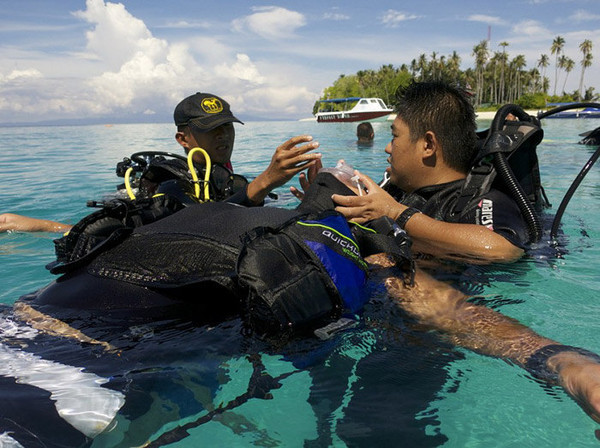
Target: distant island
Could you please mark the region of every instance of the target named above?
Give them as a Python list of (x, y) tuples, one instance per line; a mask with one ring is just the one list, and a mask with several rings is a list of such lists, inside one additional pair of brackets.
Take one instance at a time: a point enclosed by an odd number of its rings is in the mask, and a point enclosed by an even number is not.
[[(461, 59), (456, 51), (447, 56), (433, 52), (429, 55), (423, 54), (409, 63), (396, 68), (391, 64), (382, 66), (377, 70), (361, 70), (351, 75), (342, 74), (332, 85), (324, 89), (321, 99), (356, 97), (374, 97), (383, 99), (388, 104), (394, 104), (395, 93), (415, 81), (431, 81), (438, 80), (453, 84), (463, 89), (473, 96), (474, 105), (478, 111), (495, 110), (501, 105), (508, 103), (514, 103), (526, 109), (536, 110), (545, 109), (548, 103), (557, 103), (596, 100), (598, 96), (592, 86), (584, 86), (585, 72), (593, 63), (592, 41), (587, 39), (580, 43), (579, 48), (580, 52), (578, 64), (563, 52), (565, 41), (560, 35), (553, 40), (549, 49), (550, 55), (542, 54), (533, 68), (528, 69), (525, 56), (520, 54), (510, 58), (507, 48), (511, 45), (505, 41), (497, 45), (502, 49), (492, 52), (489, 47), (489, 40), (483, 40), (473, 47), (472, 54), (475, 58), (475, 66), (464, 70), (460, 69)], [(565, 92), (566, 83), (577, 64), (580, 69), (580, 77), (579, 88), (572, 92)], [(552, 92), (550, 92), (551, 82), (546, 73), (552, 58), (554, 71)], [(313, 115), (318, 110), (319, 100), (313, 106)]]

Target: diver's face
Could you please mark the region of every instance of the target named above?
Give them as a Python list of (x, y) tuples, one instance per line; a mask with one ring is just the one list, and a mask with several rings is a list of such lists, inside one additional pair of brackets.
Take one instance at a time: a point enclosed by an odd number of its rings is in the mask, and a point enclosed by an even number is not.
[[(225, 164), (230, 162), (234, 144), (235, 136), (235, 131), (233, 123), (226, 123), (210, 131), (204, 132), (199, 132), (190, 127), (190, 134), (189, 150), (197, 146), (206, 150), (210, 157), (212, 163)], [(193, 155), (195, 163), (204, 164), (204, 157), (200, 152)]]
[(386, 146), (385, 150), (389, 155), (388, 159), (389, 166), (387, 170), (390, 176), (390, 181), (404, 191), (409, 192), (415, 189), (416, 180), (414, 176), (418, 176), (419, 170), (419, 152), (418, 150), (420, 139), (415, 142), (411, 141), (409, 127), (401, 118), (397, 117), (393, 122), (392, 127), (392, 141)]

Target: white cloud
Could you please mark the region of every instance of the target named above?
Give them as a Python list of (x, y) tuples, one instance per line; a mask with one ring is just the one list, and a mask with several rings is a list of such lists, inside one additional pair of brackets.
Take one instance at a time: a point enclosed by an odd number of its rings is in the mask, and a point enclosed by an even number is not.
[(0, 73), (0, 85), (16, 81), (25, 81), (23, 80), (42, 78), (43, 76), (39, 70), (35, 69), (27, 69), (23, 70), (14, 70), (8, 74), (9, 75), (4, 76)]
[(571, 14), (566, 21), (571, 22), (577, 22), (579, 23), (589, 21), (596, 21), (600, 20), (600, 14), (591, 13), (585, 10), (578, 10)]
[(210, 24), (204, 22), (200, 22), (194, 21), (191, 22), (187, 20), (181, 20), (174, 22), (168, 22), (164, 25), (159, 25), (155, 28), (162, 28), (183, 29), (210, 29)]
[[(122, 5), (98, 0), (87, 0), (86, 9), (73, 15), (93, 25), (85, 34), (86, 51), (85, 58), (79, 53), (71, 52), (63, 67), (45, 76), (39, 70), (32, 68), (0, 73), (0, 112), (6, 121), (17, 118), (34, 121), (53, 118), (81, 118), (102, 115), (126, 114), (161, 115), (170, 114), (173, 106), (184, 97), (197, 91), (211, 91), (227, 99), (238, 97), (242, 98), (241, 104), (254, 104), (258, 109), (245, 109), (252, 114), (267, 112), (265, 105), (276, 103), (283, 110), (289, 110), (288, 101), (295, 101), (307, 89), (278, 84), (281, 77), (275, 72), (266, 78), (248, 54), (237, 52), (215, 37), (199, 37), (173, 43), (154, 37), (143, 22), (129, 13)], [(95, 68), (95, 72), (81, 77), (65, 78), (69, 65), (77, 66), (84, 63)], [(281, 8), (271, 8), (262, 12), (281, 17)], [(266, 16), (259, 16), (250, 22), (255, 28)], [(262, 95), (280, 95), (263, 101), (254, 100)], [(293, 23), (297, 25), (302, 22), (296, 19)], [(247, 94), (249, 101), (242, 100)], [(293, 93), (285, 93), (289, 88)], [(288, 23), (293, 30), (292, 22)]]
[(303, 14), (280, 7), (272, 6), (266, 7), (257, 7), (253, 8), (255, 13), (250, 15), (233, 21), (232, 25), (235, 30), (240, 31), (248, 30), (266, 39), (271, 40), (293, 38), (296, 30), (306, 24), (306, 20)]
[(248, 55), (244, 54), (238, 54), (236, 57), (236, 61), (231, 65), (223, 64), (215, 67), (215, 74), (220, 78), (231, 78), (249, 82), (251, 84), (259, 85), (264, 83), (265, 79), (259, 72), (255, 64), (250, 59)]
[(513, 36), (508, 42), (515, 42), (519, 43), (526, 42), (529, 40), (551, 40), (550, 36), (552, 35), (551, 31), (549, 30), (537, 21), (533, 20), (526, 20), (515, 24), (512, 28)]
[[(98, 43), (105, 30), (110, 30), (122, 40), (121, 44), (124, 49), (120, 55), (127, 59), (115, 70), (107, 70), (88, 81), (100, 106), (107, 113), (114, 109), (147, 114), (163, 107), (169, 109), (183, 97), (197, 91), (210, 91), (228, 99), (240, 96), (243, 108), (234, 102), (236, 111), (247, 111), (253, 114), (268, 113), (270, 104), (277, 104), (282, 111), (295, 109), (289, 105), (303, 95), (309, 96), (305, 88), (279, 84), (279, 75), (274, 73), (269, 77), (264, 76), (257, 65), (248, 54), (236, 52), (217, 38), (201, 36), (185, 42), (173, 44), (153, 37), (144, 24), (121, 8), (109, 12), (113, 5), (106, 2), (106, 8), (102, 8), (103, 0), (87, 0), (91, 8), (85, 14), (86, 19), (97, 26), (87, 34), (88, 47), (100, 52), (104, 50)], [(256, 30), (275, 21), (288, 32), (303, 23), (293, 12), (279, 8), (262, 8), (245, 23), (252, 29)], [(270, 33), (280, 33), (275, 27), (270, 27)]]
[(273, 86), (267, 85), (267, 86), (256, 88), (244, 94), (243, 99), (239, 99), (234, 102), (236, 111), (240, 110), (241, 112), (250, 111), (260, 114), (268, 114), (272, 116), (275, 110), (281, 118), (287, 115), (309, 115), (310, 108), (316, 99), (315, 93), (309, 91), (305, 86)]
[(340, 8), (336, 7), (332, 7), (330, 12), (326, 12), (322, 17), (326, 20), (341, 21), (350, 20), (350, 16), (346, 14), (339, 12)]
[(118, 69), (139, 52), (143, 52), (155, 59), (167, 51), (167, 42), (154, 38), (142, 20), (131, 15), (125, 8), (123, 4), (106, 2), (102, 0), (86, 0), (86, 11), (78, 11), (72, 14), (94, 25), (94, 29), (87, 32), (87, 50), (95, 57), (100, 59), (111, 69)]
[(400, 11), (390, 9), (382, 16), (381, 20), (383, 24), (390, 27), (394, 27), (398, 26), (401, 22), (418, 18), (417, 15), (405, 13)]
[(482, 22), (487, 24), (502, 25), (506, 24), (506, 22), (502, 19), (498, 17), (480, 14), (473, 14), (468, 17), (467, 20), (470, 21), (478, 22)]

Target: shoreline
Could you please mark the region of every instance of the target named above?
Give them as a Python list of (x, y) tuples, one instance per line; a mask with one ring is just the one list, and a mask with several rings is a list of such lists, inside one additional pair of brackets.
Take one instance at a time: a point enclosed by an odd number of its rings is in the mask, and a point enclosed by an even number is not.
[[(480, 112), (476, 112), (476, 118), (479, 119), (490, 119), (490, 120), (494, 118), (497, 112), (498, 111), (482, 111)], [(525, 111), (528, 115), (537, 116), (540, 111), (534, 110), (525, 110)]]
[[(497, 111), (482, 111), (480, 112), (476, 112), (476, 119), (481, 120), (491, 120), (496, 116)], [(540, 111), (536, 110), (525, 110), (526, 114), (536, 117)], [(316, 117), (310, 117), (306, 118), (302, 118), (297, 121), (316, 121)], [(396, 118), (396, 114), (390, 114), (385, 121), (392, 121)]]

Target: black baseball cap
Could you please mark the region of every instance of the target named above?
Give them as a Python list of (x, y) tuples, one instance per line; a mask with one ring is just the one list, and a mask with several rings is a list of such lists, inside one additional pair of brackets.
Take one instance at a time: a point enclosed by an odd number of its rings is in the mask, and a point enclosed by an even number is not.
[(213, 94), (197, 92), (197, 93), (186, 98), (177, 105), (174, 111), (174, 121), (177, 126), (191, 124), (197, 129), (202, 132), (207, 132), (219, 126), (227, 123), (236, 122), (243, 124), (244, 123), (233, 115), (230, 109), (230, 105), (223, 99)]

